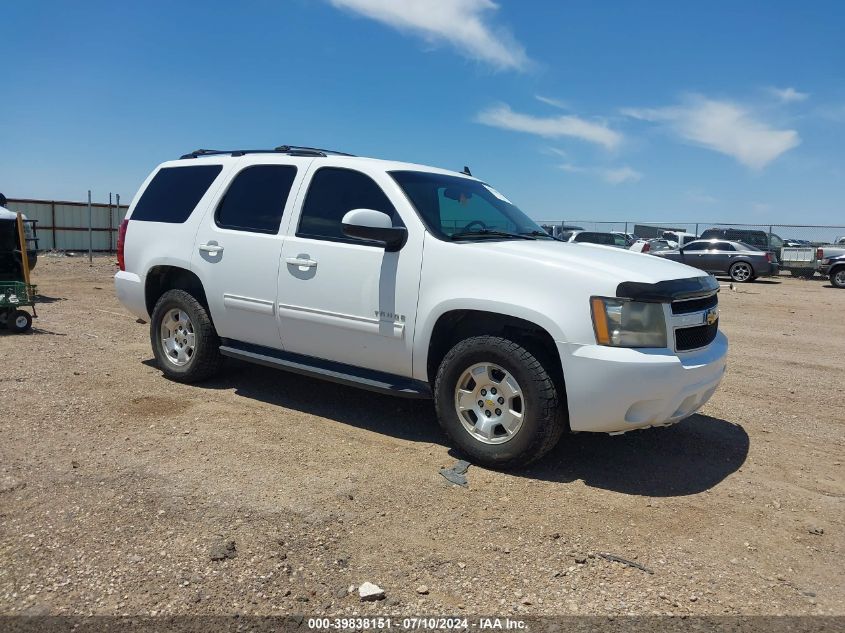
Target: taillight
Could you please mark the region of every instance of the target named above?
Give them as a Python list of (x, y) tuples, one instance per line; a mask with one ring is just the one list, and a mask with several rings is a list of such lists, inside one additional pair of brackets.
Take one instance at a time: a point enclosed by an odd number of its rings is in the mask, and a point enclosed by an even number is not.
[(818, 248), (816, 252), (816, 259), (820, 260), (825, 258), (824, 257), (824, 251), (822, 248)]
[(645, 243), (642, 248), (642, 251), (640, 252), (646, 253), (650, 251), (650, 245), (649, 243)]
[(765, 253), (767, 261), (767, 262), (771, 263), (772, 261), (772, 257), (771, 253), (767, 252)]
[(129, 221), (128, 219), (124, 219), (121, 223), (119, 227), (117, 241), (117, 257), (119, 269), (121, 271), (125, 271), (125, 243), (127, 230)]

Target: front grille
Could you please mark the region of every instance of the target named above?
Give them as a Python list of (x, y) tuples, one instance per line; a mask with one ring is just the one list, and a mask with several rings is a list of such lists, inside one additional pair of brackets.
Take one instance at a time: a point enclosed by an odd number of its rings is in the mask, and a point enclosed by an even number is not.
[(718, 298), (716, 294), (710, 296), (698, 299), (694, 299), (683, 301), (676, 301), (671, 304), (672, 312), (674, 314), (686, 314), (706, 310), (717, 305), (718, 305)]
[(684, 351), (696, 349), (704, 347), (714, 340), (718, 331), (718, 319), (711, 325), (704, 325), (679, 329), (675, 330), (675, 341), (676, 351)]

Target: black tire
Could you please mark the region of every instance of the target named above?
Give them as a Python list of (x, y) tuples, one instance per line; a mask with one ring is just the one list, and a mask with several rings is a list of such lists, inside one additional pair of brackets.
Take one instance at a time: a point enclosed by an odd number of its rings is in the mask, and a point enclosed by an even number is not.
[[(164, 293), (157, 302), (151, 317), (150, 328), (151, 345), (158, 365), (166, 377), (177, 382), (190, 383), (202, 381), (214, 376), (219, 370), (224, 359), (219, 350), (220, 341), (206, 309), (188, 292), (181, 290), (171, 290)], [(182, 310), (189, 316), (195, 338), (194, 350), (189, 360), (184, 365), (178, 366), (168, 357), (160, 335), (162, 320), (172, 308)]]
[[(484, 335), (465, 339), (456, 344), (447, 354), (441, 363), (436, 378), (434, 392), (437, 415), (441, 426), (454, 444), (474, 462), (492, 468), (507, 469), (523, 466), (541, 457), (555, 446), (566, 426), (565, 404), (550, 373), (534, 355), (519, 344), (505, 338)], [(490, 362), (497, 365), (511, 374), (520, 385), (524, 399), (524, 416), (522, 425), (510, 440), (497, 444), (485, 443), (475, 437), (463, 426), (455, 407), (456, 388), (461, 377), (473, 364)]]
[(22, 333), (31, 329), (32, 325), (32, 316), (27, 312), (23, 310), (16, 310), (7, 320), (7, 325), (8, 329), (15, 333)]
[(832, 285), (837, 288), (845, 289), (845, 268), (840, 267), (831, 271), (829, 278)]
[(2, 310), (0, 313), (0, 329), (6, 329), (8, 326), (8, 321), (10, 312), (7, 310)]
[[(752, 282), (756, 278), (753, 267), (750, 263), (741, 261), (733, 264), (729, 270), (729, 276), (734, 282), (743, 283)], [(749, 276), (744, 278), (738, 272), (745, 267), (747, 267), (751, 272)]]

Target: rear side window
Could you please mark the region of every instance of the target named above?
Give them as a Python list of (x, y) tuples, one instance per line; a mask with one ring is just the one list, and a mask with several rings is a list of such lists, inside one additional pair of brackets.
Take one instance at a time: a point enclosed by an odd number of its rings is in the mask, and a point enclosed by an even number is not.
[(722, 251), (735, 251), (733, 245), (727, 242), (717, 242), (711, 246), (712, 249)]
[(606, 233), (590, 232), (582, 232), (575, 236), (574, 241), (579, 242), (584, 242), (603, 245), (615, 245), (614, 236)]
[(368, 176), (360, 172), (348, 169), (324, 167), (318, 170), (312, 178), (302, 210), (297, 236), (351, 242), (363, 241), (345, 236), (342, 231), (341, 220), (348, 211), (360, 208), (372, 209), (386, 213), (395, 220), (395, 209), (379, 185)]
[(709, 243), (705, 242), (694, 242), (687, 245), (684, 249), (686, 251), (698, 251), (705, 250), (709, 247)]
[(271, 234), (278, 233), (282, 216), (297, 170), (295, 166), (285, 165), (256, 165), (246, 168), (237, 174), (217, 208), (215, 215), (215, 221), (220, 228)]
[(222, 165), (201, 165), (184, 167), (170, 167), (159, 170), (145, 190), (132, 213), (131, 220), (173, 223), (184, 223), (191, 214), (199, 201), (222, 170)]

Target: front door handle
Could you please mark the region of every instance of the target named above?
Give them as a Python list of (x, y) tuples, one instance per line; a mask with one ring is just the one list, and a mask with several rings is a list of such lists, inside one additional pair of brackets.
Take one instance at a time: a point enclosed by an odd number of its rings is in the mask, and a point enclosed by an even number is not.
[(217, 254), (223, 252), (224, 248), (217, 244), (208, 243), (204, 243), (199, 245), (199, 250), (211, 254)]
[(286, 263), (290, 265), (302, 267), (307, 268), (312, 268), (317, 266), (317, 261), (307, 258), (295, 257), (286, 258)]

